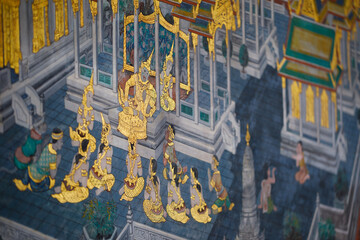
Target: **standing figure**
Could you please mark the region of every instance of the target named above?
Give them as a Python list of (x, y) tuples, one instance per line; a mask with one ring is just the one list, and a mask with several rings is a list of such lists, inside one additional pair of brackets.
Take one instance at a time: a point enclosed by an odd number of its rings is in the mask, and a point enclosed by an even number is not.
[(14, 164), (17, 168), (21, 170), (25, 169), (32, 163), (35, 158), (41, 154), (42, 135), (46, 132), (47, 127), (45, 122), (43, 122), (36, 124), (30, 131), (30, 133), (26, 140), (26, 141), (23, 145), (18, 147), (15, 152), (14, 160)]
[(168, 162), (172, 164), (177, 166), (177, 176), (183, 185), (184, 184), (185, 184), (189, 177), (185, 174), (187, 171), (187, 166), (182, 167), (179, 160), (177, 159), (176, 154), (174, 143), (173, 141), (175, 136), (175, 131), (172, 125), (170, 124), (167, 129), (165, 135), (165, 141), (166, 141), (163, 146), (163, 162), (164, 166), (163, 175), (166, 180), (167, 178), (168, 172), (170, 172), (166, 167), (166, 166)]
[(52, 194), (52, 197), (57, 199), (60, 203), (64, 203), (68, 202), (72, 203), (76, 203), (80, 202), (84, 200), (88, 197), (89, 193), (87, 186), (89, 165), (88, 161), (87, 161), (90, 155), (89, 146), (89, 140), (85, 139), (81, 143), (81, 151), (75, 155), (73, 160), (71, 169), (69, 174), (65, 176), (64, 180), (62, 182), (60, 187), (55, 187), (55, 194)]
[(163, 207), (160, 194), (160, 179), (156, 176), (157, 166), (157, 162), (154, 158), (150, 158), (149, 165), (149, 175), (147, 178), (146, 182), (146, 186), (144, 194), (143, 208), (145, 213), (149, 219), (153, 222), (157, 223), (166, 222), (165, 217), (167, 216), (166, 212)]
[(300, 184), (304, 184), (306, 180), (310, 179), (310, 176), (307, 168), (305, 163), (303, 150), (301, 141), (300, 140), (297, 144), (296, 151), (296, 155), (291, 156), (296, 160), (296, 166), (300, 168), (300, 170), (295, 174), (295, 178)]
[(166, 209), (167, 212), (170, 217), (174, 220), (180, 222), (184, 224), (189, 220), (189, 217), (186, 215), (189, 214), (189, 209), (187, 209), (184, 201), (182, 197), (181, 198), (180, 183), (181, 183), (177, 174), (177, 165), (175, 164), (170, 163), (170, 168), (169, 177), (171, 180), (168, 184), (168, 203)]
[(62, 139), (63, 137), (63, 133), (60, 129), (55, 128), (52, 133), (52, 140), (43, 150), (38, 160), (27, 167), (27, 171), (23, 180), (15, 179), (13, 181), (18, 189), (21, 191), (25, 191), (27, 189), (31, 191), (37, 192), (46, 191), (52, 188), (55, 184), (55, 178), (57, 171), (57, 169), (61, 161), (61, 155), (56, 153), (62, 148), (63, 143)]
[(129, 201), (131, 201), (142, 192), (144, 185), (144, 179), (142, 176), (142, 165), (140, 156), (136, 152), (136, 146), (137, 142), (136, 139), (130, 138), (129, 141), (128, 154), (126, 158), (126, 162), (128, 174), (124, 180), (124, 184), (122, 188), (118, 191), (121, 196), (120, 201), (124, 200)]
[(211, 217), (208, 215), (211, 214), (211, 210), (208, 208), (206, 203), (203, 197), (202, 188), (201, 184), (198, 180), (198, 170), (195, 168), (191, 168), (190, 173), (191, 171), (191, 180), (192, 186), (190, 186), (191, 202), (191, 214), (194, 219), (198, 222), (203, 223), (207, 223), (211, 221)]
[(261, 184), (260, 203), (258, 207), (259, 209), (263, 209), (263, 213), (270, 213), (273, 211), (277, 211), (277, 207), (275, 206), (271, 197), (271, 185), (276, 183), (275, 182), (275, 172), (276, 168), (272, 168), (272, 172), (271, 170), (267, 163), (265, 163), (264, 168), (264, 180), (262, 180)]
[(94, 92), (93, 85), (93, 72), (92, 74), (88, 86), (85, 87), (82, 99), (81, 105), (79, 105), (77, 117), (77, 121), (80, 127), (81, 126), (83, 125), (91, 130), (93, 129), (94, 121), (94, 115), (93, 108), (91, 105), (93, 101)]
[(171, 97), (171, 91), (173, 87), (173, 77), (171, 73), (170, 73), (172, 69), (173, 63), (173, 48), (174, 44), (172, 44), (171, 50), (169, 54), (168, 56), (167, 54), (165, 61), (163, 65), (163, 70), (160, 75), (160, 83), (162, 86), (162, 91), (160, 99), (160, 104), (162, 108), (166, 111), (173, 111), (175, 108), (175, 102)]
[(111, 127), (109, 123), (106, 123), (102, 113), (101, 114), (102, 122), (101, 143), (98, 150), (98, 158), (94, 162), (93, 166), (89, 172), (89, 177), (87, 185), (89, 189), (93, 189), (94, 187), (98, 188), (96, 191), (96, 195), (98, 195), (105, 190), (109, 192), (114, 184), (115, 182), (115, 178), (113, 174), (111, 174), (113, 149), (109, 145), (112, 138)]
[(211, 173), (209, 168), (208, 170), (209, 188), (211, 192), (214, 188), (215, 189), (217, 196), (217, 198), (215, 202), (212, 206), (212, 212), (215, 214), (219, 213), (223, 211), (223, 207), (228, 210), (230, 211), (234, 208), (234, 203), (231, 203), (227, 192), (222, 183), (221, 178), (220, 171), (218, 170), (219, 162), (216, 156), (214, 154), (212, 158), (211, 168), (214, 172), (211, 178)]
[[(139, 68), (140, 73), (136, 73), (132, 75), (125, 85), (125, 90), (123, 91), (119, 84), (118, 91), (118, 100), (123, 110), (119, 114), (119, 123), (117, 129), (120, 132), (125, 136), (129, 138), (144, 139), (147, 137), (146, 132), (147, 122), (147, 118), (152, 116), (156, 110), (156, 106), (155, 106), (157, 94), (153, 86), (149, 81), (150, 68), (151, 60), (153, 53), (153, 51), (149, 58), (146, 62), (142, 62), (140, 69)], [(129, 93), (130, 87), (134, 87), (134, 92), (135, 96), (129, 99)]]

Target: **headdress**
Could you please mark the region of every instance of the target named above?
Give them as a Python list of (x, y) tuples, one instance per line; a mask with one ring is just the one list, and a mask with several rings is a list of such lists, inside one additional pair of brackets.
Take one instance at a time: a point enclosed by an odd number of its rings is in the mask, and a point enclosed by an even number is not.
[(88, 94), (86, 93), (90, 91), (94, 94), (93, 83), (93, 71), (89, 82), (89, 84), (85, 87), (84, 92), (84, 94)]
[(250, 139), (251, 137), (249, 131), (249, 126), (247, 123), (247, 130), (245, 138), (247, 145), (248, 147), (249, 145)]
[(166, 57), (165, 60), (164, 64), (164, 68), (166, 68), (167, 62), (170, 61), (173, 63), (173, 50), (174, 42), (173, 42), (170, 52)]
[(63, 136), (63, 131), (59, 130), (61, 129), (55, 128), (53, 131), (51, 137), (52, 135), (52, 139), (56, 140), (60, 140)]
[(150, 177), (151, 181), (156, 174), (156, 172), (153, 172), (153, 166), (152, 162), (154, 159), (152, 156), (150, 159)]
[(174, 130), (170, 124), (168, 127), (169, 135), (169, 139), (172, 141), (174, 138)]
[(199, 181), (198, 180), (195, 176), (195, 174), (193, 170), (193, 168), (190, 169), (190, 170), (192, 177), (194, 181), (194, 186), (199, 185), (200, 185)]
[(141, 69), (145, 68), (144, 67), (149, 71), (150, 71), (150, 68), (152, 57), (154, 50), (153, 50), (149, 57), (147, 61), (141, 63)]
[(212, 156), (214, 163), (215, 167), (217, 168), (219, 166), (219, 162), (216, 156), (214, 154), (213, 157)]
[(102, 126), (101, 139), (101, 143), (104, 143), (105, 145), (109, 145), (109, 143), (107, 137), (109, 134), (111, 130), (111, 127), (109, 123), (106, 123), (106, 122), (102, 113), (101, 112)]

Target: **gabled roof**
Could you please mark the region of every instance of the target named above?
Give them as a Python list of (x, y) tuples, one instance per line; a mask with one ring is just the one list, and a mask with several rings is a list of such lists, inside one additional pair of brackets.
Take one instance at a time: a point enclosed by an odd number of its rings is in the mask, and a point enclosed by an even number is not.
[(327, 0), (290, 0), (288, 3), (292, 14), (295, 14), (303, 16), (311, 19), (317, 22), (321, 22), (322, 24), (325, 20), (327, 15)]
[(353, 29), (355, 21), (356, 21), (356, 12), (353, 12), (357, 10), (354, 6), (353, 6), (355, 2), (352, 1), (354, 0), (332, 0), (328, 1), (328, 11), (333, 17), (332, 26), (337, 26), (347, 31), (351, 31)]

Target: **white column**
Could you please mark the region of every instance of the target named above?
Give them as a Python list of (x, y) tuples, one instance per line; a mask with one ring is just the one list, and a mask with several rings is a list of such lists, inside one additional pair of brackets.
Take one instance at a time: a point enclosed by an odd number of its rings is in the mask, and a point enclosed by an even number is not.
[[(194, 119), (196, 124), (198, 124), (199, 120), (199, 107), (198, 94), (199, 90), (198, 75), (198, 63), (199, 59), (198, 57), (198, 53), (200, 50), (198, 46), (199, 45), (195, 46), (194, 47)], [(198, 38), (199, 41), (199, 36), (197, 36)]]
[(258, 16), (258, 2), (259, 1), (255, 0), (255, 24), (256, 40), (256, 52), (258, 55), (259, 51), (259, 31)]
[[(253, 22), (253, 3), (252, 2), (253, 0), (249, 0), (249, 13), (250, 23), (252, 26)], [(255, 0), (256, 1), (258, 0)]]
[[(103, 10), (103, 5), (102, 1), (104, 0), (98, 0), (98, 5), (97, 3), (98, 9), (98, 15), (97, 13), (98, 19), (98, 26), (97, 24), (98, 30), (98, 45), (100, 48), (100, 52), (102, 52), (103, 34)], [(82, 0), (84, 1), (86, 0)]]
[(138, 73), (139, 68), (138, 65), (138, 9), (134, 9), (134, 73)]
[(175, 86), (176, 94), (176, 116), (180, 116), (180, 83), (179, 64), (179, 33), (175, 33), (175, 74), (176, 82)]
[(245, 22), (245, 0), (242, 0), (242, 8), (241, 6), (242, 10), (242, 44), (245, 44), (246, 42)]
[[(343, 129), (343, 88), (341, 84), (340, 89), (340, 118), (341, 126)], [(359, 81), (358, 78), (357, 81)]]
[(320, 120), (321, 122), (320, 116), (321, 118), (320, 114), (321, 112), (320, 105), (320, 97), (319, 90), (320, 89), (316, 88), (316, 123), (317, 139), (317, 143), (320, 143)]
[(271, 0), (271, 20), (274, 25), (274, 0)]
[(201, 60), (200, 57), (201, 59), (200, 51), (201, 47), (200, 46), (201, 42), (200, 44), (199, 40), (200, 42), (199, 37), (198, 35), (198, 44), (197, 49), (198, 51), (196, 52), (197, 56), (198, 66), (197, 70), (198, 86), (199, 92), (201, 89), (201, 68), (200, 64)]
[(117, 57), (118, 41), (118, 37), (117, 39), (118, 33), (118, 26), (117, 28), (118, 17), (119, 13), (117, 12), (118, 13), (113, 13), (112, 33), (112, 54), (113, 72), (113, 92), (117, 93), (117, 86), (118, 80), (117, 75), (118, 77), (117, 66)]
[(98, 39), (97, 28), (97, 16), (95, 16), (92, 23), (92, 41), (93, 45), (92, 49), (93, 53), (93, 81), (94, 85), (97, 85), (98, 83), (98, 67), (97, 62), (98, 52), (97, 37)]
[(282, 93), (283, 109), (283, 124), (285, 128), (286, 132), (287, 130), (287, 114), (286, 97), (286, 80), (283, 76), (282, 79)]
[(228, 105), (230, 105), (231, 101), (231, 68), (231, 63), (230, 50), (230, 46), (231, 42), (230, 40), (232, 36), (231, 32), (229, 31), (228, 41), (227, 48), (227, 60), (226, 58), (227, 64), (227, 83), (228, 101)]
[(261, 15), (261, 26), (264, 27), (264, 8), (265, 10), (264, 4), (264, 0), (262, 0), (260, 1)]
[(331, 92), (329, 92), (330, 96), (329, 98), (329, 102), (331, 107), (330, 111), (331, 117), (332, 123), (331, 121), (332, 137), (332, 142), (334, 148), (336, 144), (335, 134), (336, 135), (335, 117), (335, 113), (336, 109), (335, 110), (335, 105), (331, 98)]
[(160, 108), (160, 68), (159, 63), (160, 65), (159, 58), (159, 15), (156, 15), (155, 22), (155, 62), (156, 80), (156, 93), (157, 91), (156, 106), (157, 110), (161, 109)]
[(302, 113), (303, 101), (303, 96), (304, 90), (303, 92), (304, 86), (304, 84), (301, 84), (301, 88), (300, 99), (299, 110), (300, 114), (299, 121), (299, 125), (300, 139), (302, 139), (303, 135), (303, 131), (302, 126), (303, 128), (303, 123), (302, 119), (303, 117)]
[(214, 112), (213, 114), (214, 108), (214, 81), (213, 68), (214, 64), (213, 57), (213, 53), (211, 53), (209, 57), (210, 73), (210, 127), (212, 131), (214, 128)]
[(74, 35), (74, 62), (75, 66), (74, 70), (75, 74), (75, 78), (79, 78), (79, 41), (79, 15), (80, 15), (79, 11), (77, 12), (75, 12), (74, 21), (74, 31), (73, 29)]

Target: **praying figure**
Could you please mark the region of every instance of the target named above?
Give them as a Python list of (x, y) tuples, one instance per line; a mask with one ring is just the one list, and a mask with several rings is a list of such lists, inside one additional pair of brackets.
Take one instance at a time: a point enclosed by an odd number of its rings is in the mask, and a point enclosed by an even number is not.
[(169, 216), (174, 220), (180, 222), (184, 224), (189, 220), (188, 213), (189, 215), (189, 209), (187, 209), (184, 201), (182, 197), (181, 196), (180, 185), (181, 183), (179, 177), (177, 173), (177, 165), (175, 164), (169, 163), (170, 166), (169, 177), (171, 180), (168, 184), (168, 201), (167, 205), (166, 210)]
[(169, 54), (168, 56), (167, 54), (165, 61), (163, 65), (163, 69), (160, 75), (160, 83), (162, 86), (160, 101), (160, 104), (162, 108), (166, 111), (173, 111), (175, 108), (175, 102), (172, 98), (171, 95), (171, 91), (173, 87), (173, 77), (171, 73), (170, 73), (172, 69), (173, 63), (173, 48), (174, 44), (172, 44), (171, 50)]
[(110, 123), (106, 123), (103, 114), (101, 113), (102, 122), (101, 143), (98, 150), (98, 158), (94, 161), (94, 165), (92, 167), (89, 172), (89, 177), (87, 185), (89, 189), (97, 188), (96, 195), (98, 195), (105, 190), (109, 192), (114, 184), (115, 182), (115, 178), (113, 174), (111, 174), (112, 164), (112, 158), (113, 150), (109, 145), (112, 138), (111, 128)]
[(191, 180), (192, 186), (190, 186), (191, 204), (191, 214), (194, 219), (198, 222), (203, 223), (207, 223), (211, 221), (211, 217), (208, 215), (211, 214), (211, 210), (208, 208), (206, 203), (203, 197), (202, 188), (201, 184), (198, 180), (198, 172), (197, 168), (191, 168), (190, 170)]
[(136, 146), (137, 142), (136, 139), (130, 138), (129, 141), (128, 154), (126, 158), (126, 164), (128, 173), (127, 174), (126, 178), (124, 179), (124, 183), (123, 187), (119, 190), (119, 194), (121, 195), (120, 201), (124, 200), (129, 201), (131, 201), (142, 192), (144, 185), (144, 179), (142, 176), (142, 166), (141, 159), (139, 155), (136, 151)]
[(218, 169), (219, 163), (218, 159), (214, 154), (212, 158), (211, 169), (213, 170), (213, 174), (211, 178), (211, 173), (209, 168), (208, 170), (209, 188), (211, 192), (214, 188), (215, 189), (217, 196), (217, 198), (215, 202), (212, 206), (212, 211), (215, 215), (221, 212), (225, 209), (226, 211), (226, 209), (230, 211), (234, 208), (234, 203), (230, 202), (230, 200), (227, 191), (224, 187), (222, 183), (220, 172)]
[(300, 140), (297, 144), (296, 150), (296, 154), (292, 156), (296, 161), (296, 166), (300, 168), (298, 172), (295, 174), (295, 178), (300, 184), (304, 184), (306, 180), (310, 179), (310, 176), (307, 168), (305, 162), (303, 150), (301, 141)]
[(144, 195), (143, 208), (146, 215), (152, 222), (159, 223), (167, 221), (165, 219), (167, 215), (166, 211), (165, 211), (161, 200), (160, 191), (160, 179), (156, 176), (157, 166), (157, 162), (154, 158), (150, 158), (149, 165), (149, 176), (147, 177), (145, 190)]
[(163, 146), (163, 162), (164, 166), (163, 175), (165, 179), (169, 179), (167, 177), (169, 171), (166, 167), (167, 163), (170, 163), (177, 166), (177, 175), (182, 184), (185, 184), (189, 177), (185, 174), (187, 171), (187, 166), (182, 167), (179, 160), (177, 158), (174, 143), (175, 133), (175, 129), (170, 123), (165, 134), (165, 141), (166, 141)]
[(51, 142), (44, 148), (38, 160), (28, 165), (27, 170), (25, 176), (22, 180), (16, 179), (12, 180), (20, 191), (24, 191), (27, 189), (34, 192), (39, 192), (46, 191), (52, 188), (55, 184), (55, 178), (57, 171), (57, 169), (61, 161), (61, 155), (57, 152), (62, 149), (63, 141), (63, 133), (60, 129), (56, 128), (52, 131), (51, 137), (52, 137)]
[(276, 168), (270, 168), (267, 163), (265, 163), (264, 168), (264, 175), (265, 173), (264, 179), (261, 183), (260, 203), (258, 207), (258, 208), (263, 210), (263, 213), (270, 213), (273, 211), (277, 211), (277, 207), (275, 206), (271, 197), (271, 185), (276, 183), (275, 174), (275, 172)]
[(89, 165), (88, 159), (90, 155), (89, 144), (89, 139), (84, 139), (81, 143), (80, 147), (80, 151), (74, 157), (72, 162), (72, 166), (69, 174), (65, 176), (64, 180), (62, 181), (61, 186), (55, 187), (55, 194), (50, 195), (61, 203), (65, 203), (68, 202), (72, 203), (76, 203), (80, 202), (84, 200), (88, 197), (89, 193), (87, 186)]
[[(146, 62), (142, 62), (138, 73), (134, 73), (126, 83), (124, 91), (122, 89), (119, 84), (118, 91), (118, 99), (119, 103), (123, 110), (119, 114), (119, 123), (117, 129), (120, 132), (125, 136), (129, 138), (144, 139), (148, 136), (146, 134), (147, 122), (147, 118), (152, 116), (156, 110), (156, 106), (155, 106), (157, 94), (153, 86), (149, 81), (150, 70), (151, 60), (153, 53), (153, 51), (149, 58)], [(129, 98), (129, 91), (131, 87), (134, 87), (134, 96), (131, 98)]]

